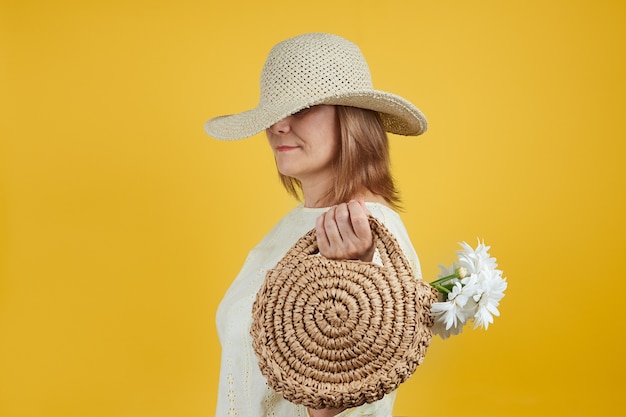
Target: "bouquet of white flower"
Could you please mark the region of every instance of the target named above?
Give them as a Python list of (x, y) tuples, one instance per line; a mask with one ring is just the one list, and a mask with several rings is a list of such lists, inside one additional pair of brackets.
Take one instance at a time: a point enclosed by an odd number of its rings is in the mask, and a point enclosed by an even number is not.
[(441, 302), (437, 302), (432, 305), (431, 313), (435, 318), (433, 333), (445, 338), (460, 333), (467, 322), (474, 321), (474, 328), (481, 327), (488, 328), (489, 324), (493, 322), (493, 316), (499, 316), (498, 306), (500, 301), (504, 296), (504, 291), (507, 287), (506, 279), (502, 275), (502, 271), (497, 269), (496, 259), (490, 256), (489, 252), (490, 246), (486, 246), (479, 240), (477, 248), (473, 250), (466, 242), (458, 243), (464, 249), (457, 251), (458, 261), (450, 267), (440, 266), (442, 272), (436, 280), (430, 283), (433, 287), (439, 291)]

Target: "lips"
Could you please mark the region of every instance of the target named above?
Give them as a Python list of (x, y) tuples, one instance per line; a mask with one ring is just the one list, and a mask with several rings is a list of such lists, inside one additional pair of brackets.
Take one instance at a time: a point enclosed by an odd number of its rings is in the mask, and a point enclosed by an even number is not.
[(276, 147), (276, 151), (279, 152), (287, 152), (293, 150), (298, 149), (298, 146), (291, 146), (285, 145), (281, 145)]

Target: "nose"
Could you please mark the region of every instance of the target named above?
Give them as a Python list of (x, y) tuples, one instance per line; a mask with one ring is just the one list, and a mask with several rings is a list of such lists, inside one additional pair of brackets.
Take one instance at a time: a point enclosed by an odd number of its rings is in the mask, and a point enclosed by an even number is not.
[(272, 133), (277, 134), (284, 134), (288, 133), (291, 129), (290, 122), (291, 116), (287, 116), (270, 126), (269, 129)]

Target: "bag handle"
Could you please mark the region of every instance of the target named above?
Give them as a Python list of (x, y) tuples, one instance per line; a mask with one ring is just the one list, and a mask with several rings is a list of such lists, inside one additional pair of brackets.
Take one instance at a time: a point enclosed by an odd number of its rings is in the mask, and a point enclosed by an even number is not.
[[(383, 266), (395, 268), (400, 273), (411, 270), (411, 267), (404, 255), (403, 251), (395, 238), (389, 231), (386, 226), (372, 215), (368, 215), (369, 222), (376, 248), (380, 256)], [(306, 257), (319, 254), (319, 248), (317, 244), (316, 231), (312, 229), (297, 241), (285, 256)], [(367, 262), (359, 260), (350, 260), (356, 262)]]

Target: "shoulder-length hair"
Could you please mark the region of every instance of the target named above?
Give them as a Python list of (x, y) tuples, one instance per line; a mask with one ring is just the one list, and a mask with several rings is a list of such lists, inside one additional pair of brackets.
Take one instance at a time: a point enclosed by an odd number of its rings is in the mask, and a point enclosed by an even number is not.
[[(328, 206), (347, 202), (367, 190), (374, 194), (382, 197), (393, 208), (400, 209), (400, 199), (390, 171), (390, 162), (388, 137), (379, 114), (375, 111), (353, 107), (337, 105), (336, 112), (340, 129), (340, 146), (334, 165), (336, 182), (323, 198), (321, 204)], [(279, 173), (281, 182), (288, 192), (296, 198), (300, 200), (301, 184), (297, 179)]]

